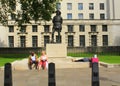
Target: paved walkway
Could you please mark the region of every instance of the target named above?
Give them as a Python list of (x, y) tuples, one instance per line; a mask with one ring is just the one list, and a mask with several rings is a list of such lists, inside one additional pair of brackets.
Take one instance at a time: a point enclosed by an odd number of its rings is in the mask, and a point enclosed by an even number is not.
[[(53, 62), (57, 65), (55, 65), (56, 69), (56, 86), (91, 86), (91, 68), (89, 68), (89, 63), (85, 63), (77, 62), (79, 63), (73, 62), (71, 62), (71, 59), (65, 58), (53, 58), (48, 60), (50, 61), (48, 62)], [(41, 71), (35, 70), (28, 70), (27, 63), (27, 59), (23, 59), (22, 61), (16, 61), (12, 63), (13, 69), (15, 70), (12, 70), (13, 82), (13, 86), (48, 86), (48, 71), (46, 70), (39, 70)], [(120, 86), (120, 76), (119, 71), (120, 73), (120, 67), (114, 68), (115, 67), (111, 68), (100, 67), (99, 69), (100, 81), (100, 86)], [(4, 70), (0, 70), (0, 86), (4, 86)], [(64, 63), (62, 66), (61, 63)], [(15, 66), (16, 65), (18, 66)], [(72, 66), (73, 65), (75, 66)], [(83, 66), (85, 67), (82, 67)]]
[[(62, 69), (56, 69), (56, 86), (91, 86), (91, 69), (89, 68), (66, 68)], [(33, 70), (14, 70), (12, 71), (13, 79), (13, 86), (48, 86), (48, 71), (46, 70), (39, 70), (41, 71)], [(99, 76), (100, 74), (100, 86), (120, 86), (120, 68), (108, 68), (100, 67)], [(2, 70), (0, 70), (0, 86), (5, 86), (3, 85), (4, 83), (4, 71)]]
[[(62, 68), (89, 68), (89, 62), (79, 62), (81, 63), (77, 62), (72, 62), (71, 59), (73, 58), (68, 57), (70, 58), (66, 57), (68, 58), (49, 58), (49, 62), (48, 60), (49, 64), (50, 62), (54, 62), (55, 64), (57, 69)], [(24, 59), (20, 61), (16, 61), (12, 63), (12, 69), (15, 70), (28, 70), (28, 59)]]

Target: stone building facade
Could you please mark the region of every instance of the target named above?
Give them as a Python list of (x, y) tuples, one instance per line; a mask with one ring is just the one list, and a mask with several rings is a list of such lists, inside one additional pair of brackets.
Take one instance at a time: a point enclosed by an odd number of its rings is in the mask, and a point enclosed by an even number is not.
[[(63, 21), (61, 35), (61, 41), (62, 43), (66, 43), (68, 47), (78, 47), (97, 46), (120, 46), (120, 15), (120, 7), (119, 9), (120, 0), (63, 0), (60, 2), (56, 3), (56, 8), (60, 10), (61, 12), (61, 16), (63, 17)], [(42, 22), (34, 23), (36, 22), (32, 21), (31, 20), (32, 24), (26, 24), (21, 27), (21, 33), (19, 30), (20, 28), (16, 27), (18, 26), (14, 24), (14, 19), (13, 21), (10, 15), (9, 25), (5, 27), (1, 25), (0, 26), (0, 47), (45, 47), (48, 42), (49, 44), (51, 40), (52, 30), (52, 25), (53, 27), (52, 21), (46, 22), (40, 21)], [(57, 41), (57, 33), (55, 33), (55, 41)], [(16, 9), (20, 9), (20, 5), (17, 5)], [(52, 17), (55, 15), (54, 13)]]

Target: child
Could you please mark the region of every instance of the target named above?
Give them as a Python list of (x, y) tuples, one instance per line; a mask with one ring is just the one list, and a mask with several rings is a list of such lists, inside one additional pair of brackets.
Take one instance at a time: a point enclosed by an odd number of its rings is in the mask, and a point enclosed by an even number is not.
[(40, 60), (38, 66), (39, 71), (42, 66), (43, 69), (47, 69), (48, 67), (48, 58), (45, 52), (46, 51), (42, 51), (41, 53)]

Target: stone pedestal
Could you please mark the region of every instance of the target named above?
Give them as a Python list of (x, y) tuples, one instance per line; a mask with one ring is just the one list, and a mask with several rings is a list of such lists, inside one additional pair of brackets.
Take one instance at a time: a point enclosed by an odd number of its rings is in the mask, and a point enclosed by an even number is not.
[(67, 48), (66, 44), (61, 43), (55, 44), (50, 43), (52, 44), (47, 44), (46, 47), (46, 52), (48, 57), (67, 57)]

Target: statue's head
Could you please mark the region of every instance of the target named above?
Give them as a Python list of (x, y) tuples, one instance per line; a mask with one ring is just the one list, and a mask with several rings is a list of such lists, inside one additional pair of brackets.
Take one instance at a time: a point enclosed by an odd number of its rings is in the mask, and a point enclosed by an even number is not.
[(61, 13), (58, 9), (56, 12), (56, 15), (61, 15)]

